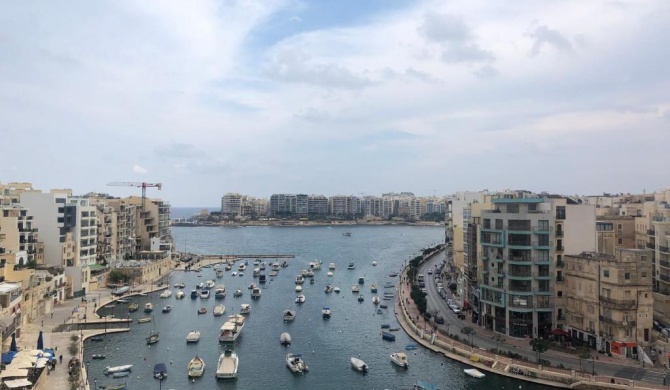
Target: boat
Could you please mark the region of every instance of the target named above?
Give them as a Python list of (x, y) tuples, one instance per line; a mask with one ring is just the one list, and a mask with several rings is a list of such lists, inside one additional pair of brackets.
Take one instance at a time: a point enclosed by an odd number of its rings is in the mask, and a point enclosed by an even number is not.
[(309, 264), (310, 269), (315, 270), (320, 270), (321, 268), (322, 262), (319, 260), (315, 260), (317, 261), (311, 262)]
[(377, 308), (376, 311), (377, 314), (382, 314), (383, 312), (381, 308)]
[(352, 288), (352, 293), (359, 293), (360, 291), (360, 287), (357, 285), (353, 285)]
[(113, 379), (114, 378), (117, 378), (128, 377), (130, 374), (129, 370), (124, 372), (117, 372), (112, 374)]
[(207, 280), (205, 284), (205, 288), (209, 290), (210, 289), (214, 288), (216, 283), (215, 280)]
[(374, 294), (378, 292), (377, 285), (376, 283), (372, 283), (370, 288), (371, 290), (371, 294), (372, 292)]
[(243, 263), (238, 266), (238, 271), (242, 272), (242, 271), (246, 270), (246, 265)]
[(261, 259), (257, 258), (258, 259), (254, 260), (253, 265), (256, 266), (260, 265), (261, 261)]
[(243, 277), (244, 275), (244, 273), (243, 272), (239, 272), (238, 275), (239, 277)]
[(205, 314), (207, 313), (207, 309), (206, 307), (202, 307), (197, 311), (198, 315)]
[(389, 331), (394, 332), (398, 331), (401, 329), (398, 327), (392, 327), (388, 329)]
[(377, 262), (375, 261), (373, 261), (372, 264), (373, 266), (377, 266)]
[(98, 342), (104, 341), (104, 337), (102, 336), (94, 336), (90, 338), (91, 341)]
[(296, 313), (295, 310), (288, 309), (283, 312), (283, 320), (286, 322), (294, 321)]
[(408, 361), (406, 353), (398, 352), (396, 353), (392, 353), (390, 356), (391, 361), (397, 365), (404, 368), (408, 368)]
[(382, 309), (386, 309), (389, 307), (385, 304), (380, 304), (379, 308), (380, 307)]
[(372, 302), (374, 305), (378, 305), (380, 302), (380, 300), (378, 296), (373, 296), (372, 301)]
[(205, 288), (205, 284), (201, 282), (200, 284), (199, 282), (196, 286), (196, 289), (201, 289)]
[(201, 289), (199, 293), (199, 297), (202, 299), (208, 299), (210, 297), (210, 293), (209, 290), (205, 289)]
[(99, 385), (98, 388), (98, 389), (103, 390), (126, 390), (126, 384), (118, 384), (114, 385), (106, 385), (108, 386), (103, 385)]
[(347, 269), (349, 270), (353, 270), (355, 269), (355, 265), (354, 263), (350, 263), (347, 265)]
[(133, 365), (123, 365), (119, 366), (112, 366), (114, 367), (106, 366), (103, 372), (106, 375), (123, 372), (131, 371)]
[(302, 287), (301, 285), (296, 285), (295, 287), (295, 291), (297, 292), (301, 292), (303, 288)]
[(289, 333), (288, 333), (285, 332), (280, 335), (280, 344), (283, 346), (287, 346), (291, 344), (291, 337)]
[(296, 285), (300, 285), (304, 283), (304, 277), (300, 274), (296, 276), (295, 283)]
[(241, 304), (240, 309), (240, 314), (250, 314), (251, 309), (249, 304)]
[(92, 359), (99, 360), (105, 359), (106, 357), (106, 355), (102, 354), (93, 354), (92, 357)]
[(335, 263), (330, 263), (328, 269), (331, 270), (335, 270), (336, 266)]
[(384, 286), (384, 288), (393, 288), (396, 286), (391, 282), (387, 282)]
[(152, 318), (150, 317), (143, 317), (145, 318), (140, 318), (138, 319), (138, 323), (147, 323), (152, 321)]
[(350, 237), (352, 234), (351, 232), (347, 231), (343, 232), (342, 235), (346, 237)]
[(237, 314), (238, 315), (232, 315), (228, 317), (228, 321), (225, 322), (220, 329), (219, 340), (221, 342), (234, 342), (239, 336), (244, 326), (245, 317), (241, 315)]
[(395, 335), (394, 335), (391, 333), (386, 331), (382, 331), (382, 339), (384, 340), (391, 341), (395, 341)]
[(231, 274), (231, 276), (237, 276), (237, 272), (233, 271)]
[(306, 298), (304, 294), (301, 294), (297, 296), (295, 300), (296, 303), (301, 304), (305, 302)]
[(174, 286), (175, 288), (184, 289), (186, 285), (184, 284), (186, 283), (181, 282), (179, 283), (174, 284)]
[(259, 280), (258, 280), (260, 284), (265, 284), (267, 280), (266, 275), (263, 273), (262, 272), (259, 276)]
[(255, 283), (251, 283), (248, 287), (249, 291), (250, 290), (256, 287)]
[(364, 276), (363, 278), (362, 276), (358, 278), (358, 283), (360, 284), (364, 284)]
[(171, 305), (167, 305), (162, 308), (162, 313), (169, 313), (172, 309), (173, 307)]
[(233, 296), (235, 297), (239, 297), (243, 295), (243, 293), (241, 289), (236, 289), (234, 292)]
[(154, 366), (153, 375), (155, 379), (163, 380), (163, 379), (167, 378), (167, 367), (165, 363), (159, 363)]
[(200, 332), (195, 330), (190, 332), (189, 332), (186, 337), (186, 342), (189, 343), (197, 343), (199, 340), (200, 336)]
[(312, 269), (308, 269), (305, 275), (307, 278), (311, 278), (313, 279), (315, 274), (314, 273)]
[(273, 270), (278, 271), (279, 269), (280, 271), (281, 265), (278, 261), (274, 261), (276, 262), (273, 262), (271, 266)]
[(281, 267), (285, 268), (288, 267), (288, 263), (286, 260), (282, 262)]
[(182, 291), (178, 291), (175, 295), (175, 299), (183, 299), (185, 296), (184, 292)]
[(144, 312), (147, 313), (151, 313), (153, 310), (153, 304), (150, 302), (149, 302), (145, 304), (144, 308)]
[(324, 289), (325, 293), (331, 293), (333, 291), (333, 287), (329, 284), (327, 284)]
[(125, 287), (120, 287), (112, 291), (111, 294), (116, 296), (120, 296), (125, 294), (129, 292), (130, 291), (130, 287), (128, 286), (123, 286)]
[(252, 277), (258, 277), (260, 274), (260, 270), (261, 272), (260, 268), (254, 268), (252, 272)]
[(222, 316), (225, 312), (226, 309), (224, 305), (220, 304), (215, 306), (214, 305), (213, 314), (215, 316)]
[(323, 319), (328, 319), (331, 317), (332, 313), (331, 309), (328, 307), (323, 307), (322, 311), (322, 315)]
[(381, 327), (381, 329), (388, 329), (390, 328), (390, 324), (382, 324)]
[(392, 277), (397, 277), (398, 275), (398, 273), (396, 272), (392, 272), (387, 276)]
[(224, 276), (224, 271), (220, 269), (217, 269), (216, 272), (216, 277), (221, 278)]
[(334, 275), (332, 271), (328, 271), (326, 275), (329, 277), (333, 277), (333, 275)]
[(408, 344), (405, 346), (405, 350), (415, 350), (417, 349), (417, 345), (415, 344)]
[(253, 288), (255, 289), (252, 289), (251, 296), (251, 298), (255, 299), (259, 299), (261, 296), (261, 289), (257, 287)]
[(308, 371), (308, 367), (302, 358), (302, 355), (290, 353), (286, 355), (286, 363), (288, 368), (294, 373), (303, 373)]
[(363, 302), (364, 300), (364, 296), (361, 294), (359, 294), (358, 298), (358, 302)]
[(216, 375), (216, 378), (221, 379), (233, 379), (237, 377), (239, 359), (236, 353), (230, 350), (226, 350), (223, 354), (221, 354), (218, 360)]
[(196, 299), (198, 296), (198, 291), (196, 290), (192, 290), (190, 296), (191, 299)]
[(485, 374), (478, 370), (473, 368), (474, 369), (464, 369), (464, 373), (472, 377), (477, 378), (482, 378), (486, 375)]
[(269, 275), (271, 278), (277, 276), (278, 272), (273, 270), (274, 271), (270, 271)]
[(126, 304), (131, 302), (131, 298), (129, 297), (127, 298), (121, 298), (116, 300), (117, 304), (118, 303)]
[(437, 385), (427, 382), (419, 380), (417, 380), (412, 390), (439, 390), (437, 386)]
[(260, 264), (260, 268), (261, 270), (265, 270), (266, 268), (266, 264), (265, 262), (261, 262)]
[(172, 291), (168, 289), (164, 290), (159, 296), (159, 298), (165, 299), (170, 297), (171, 295), (172, 297)]
[(196, 356), (192, 359), (191, 359), (187, 366), (187, 370), (189, 378), (190, 377), (200, 377), (204, 374), (205, 364), (203, 360), (197, 356)]
[(315, 279), (314, 278), (310, 278), (310, 284), (314, 284), (315, 283)]
[(225, 271), (230, 271), (232, 269), (232, 265), (228, 263), (224, 268)]
[(355, 357), (351, 357), (351, 363), (352, 367), (358, 371), (363, 372), (367, 372), (368, 370), (368, 366), (364, 361), (360, 359)]
[(341, 290), (340, 289), (339, 287), (334, 287), (333, 290), (335, 293), (339, 294)]
[(220, 299), (224, 299), (226, 296), (226, 294), (225, 285), (221, 284), (216, 286), (215, 293), (214, 295), (216, 300)]

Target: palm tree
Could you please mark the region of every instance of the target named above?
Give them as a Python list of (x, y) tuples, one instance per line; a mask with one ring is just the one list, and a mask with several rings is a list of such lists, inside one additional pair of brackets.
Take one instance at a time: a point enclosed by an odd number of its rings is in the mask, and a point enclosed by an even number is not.
[(498, 355), (500, 350), (499, 347), (500, 345), (506, 343), (506, 338), (501, 334), (496, 333), (496, 334), (493, 335), (491, 339), (496, 343), (496, 352)]
[(461, 329), (461, 333), (465, 335), (470, 338), (470, 344), (472, 348), (473, 346), (473, 338), (475, 333), (476, 333), (474, 329), (472, 327), (466, 326), (462, 328)]
[(530, 341), (530, 345), (532, 346), (533, 351), (537, 351), (538, 360), (538, 364), (540, 364), (541, 359), (541, 354), (549, 349), (549, 342), (546, 340), (538, 338), (535, 338)]

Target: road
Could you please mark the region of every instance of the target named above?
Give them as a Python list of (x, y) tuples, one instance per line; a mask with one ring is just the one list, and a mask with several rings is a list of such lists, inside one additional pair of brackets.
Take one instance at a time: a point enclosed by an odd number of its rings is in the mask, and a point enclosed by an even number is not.
[[(419, 272), (425, 276), (427, 295), (427, 309), (431, 314), (436, 310), (445, 318), (445, 324), (435, 324), (441, 332), (448, 334), (454, 334), (462, 338), (461, 329), (466, 326), (473, 328), (475, 332), (472, 340), (476, 347), (482, 348), (487, 350), (496, 348), (496, 342), (492, 340), (494, 333), (471, 322), (471, 317), (467, 315), (465, 320), (458, 319), (456, 314), (449, 308), (446, 302), (438, 293), (435, 281), (436, 273), (428, 276), (428, 270), (435, 270), (435, 265), (446, 260), (446, 252), (441, 252), (425, 262), (419, 267)], [(582, 369), (589, 371), (594, 370), (599, 375), (605, 375), (659, 384), (663, 384), (666, 374), (663, 370), (647, 369), (637, 366), (625, 366), (633, 361), (606, 357), (599, 355), (598, 360), (581, 360)], [(514, 352), (533, 362), (537, 362), (537, 353), (533, 351), (527, 340), (506, 337), (506, 341), (498, 346), (501, 350)], [(542, 354), (541, 359), (550, 360), (553, 366), (563, 365), (564, 367), (579, 370), (580, 366), (580, 359), (560, 352), (549, 350)], [(462, 308), (462, 298), (452, 297)], [(448, 286), (443, 277), (444, 287)], [(612, 360), (609, 362), (603, 362), (599, 360)], [(450, 292), (446, 293), (451, 296)]]

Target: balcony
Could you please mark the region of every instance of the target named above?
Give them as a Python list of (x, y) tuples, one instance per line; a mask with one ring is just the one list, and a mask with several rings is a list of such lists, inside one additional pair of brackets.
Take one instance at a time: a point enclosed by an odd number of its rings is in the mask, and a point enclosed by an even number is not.
[(508, 293), (513, 294), (521, 294), (525, 295), (533, 293), (533, 289), (529, 286), (516, 286), (512, 284), (511, 283), (508, 287)]
[(655, 250), (655, 246), (654, 243), (648, 243), (647, 242), (646, 247), (653, 250), (654, 248)]
[(646, 231), (647, 235), (651, 236), (655, 236), (655, 230), (651, 229), (649, 229)]
[(562, 245), (556, 245), (556, 250), (557, 252), (561, 252), (564, 251), (564, 246)]
[(599, 318), (600, 321), (606, 323), (617, 326), (624, 327), (635, 327), (636, 325), (636, 321), (627, 321), (615, 320), (611, 318), (600, 315)]
[(662, 275), (659, 276), (659, 277), (662, 281), (666, 282), (670, 282), (670, 276)]
[(534, 307), (532, 297), (509, 297), (508, 302), (508, 307), (515, 308), (527, 309), (531, 309)]
[(670, 250), (668, 246), (659, 246), (659, 251), (661, 252), (670, 254)]
[(555, 232), (555, 236), (558, 237), (563, 237), (564, 235), (564, 231), (560, 230), (558, 230)]
[(524, 264), (529, 264), (532, 262), (532, 258), (528, 257), (514, 257), (510, 256), (509, 255), (508, 260), (510, 263), (511, 264), (517, 264), (515, 263)]
[(670, 262), (664, 260), (660, 260), (659, 262), (661, 266), (666, 268), (670, 268)]
[(565, 281), (565, 277), (561, 275), (560, 275), (556, 277), (556, 282), (563, 282)]
[(556, 267), (559, 268), (563, 268), (565, 264), (563, 261), (557, 261), (556, 263)]
[(508, 269), (509, 273), (509, 277), (514, 279), (521, 278), (526, 278), (530, 279), (532, 276), (532, 274), (530, 270), (530, 267), (523, 267), (527, 269), (511, 267)]
[(550, 226), (534, 226), (533, 228), (533, 232), (535, 232), (537, 234), (547, 234), (553, 230), (554, 229)]
[(622, 300), (612, 299), (612, 298), (600, 295), (599, 298), (601, 302), (608, 306), (611, 306), (623, 309), (631, 309), (635, 308), (637, 304), (635, 300)]

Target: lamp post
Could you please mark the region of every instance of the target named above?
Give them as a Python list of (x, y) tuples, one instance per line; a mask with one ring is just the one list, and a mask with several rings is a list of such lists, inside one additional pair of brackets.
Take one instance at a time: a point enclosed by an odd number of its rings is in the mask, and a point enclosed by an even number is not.
[(97, 379), (98, 378), (94, 379), (94, 390), (98, 390), (97, 383)]
[(592, 358), (592, 375), (595, 376), (595, 358), (594, 356), (590, 357)]

